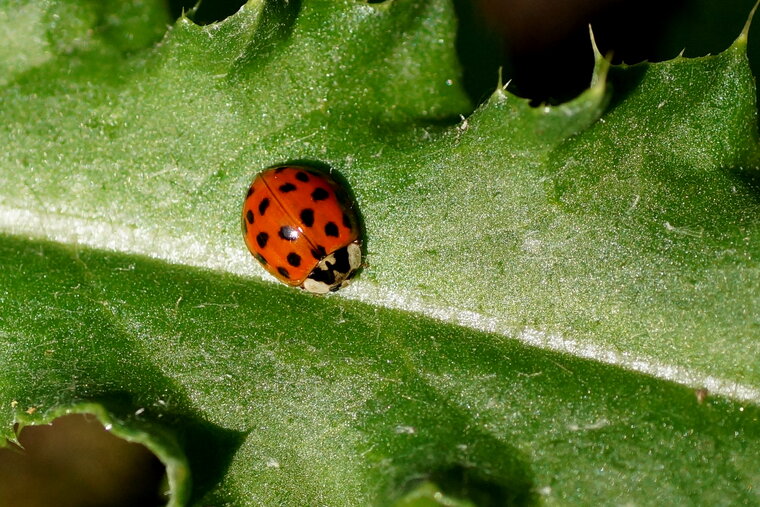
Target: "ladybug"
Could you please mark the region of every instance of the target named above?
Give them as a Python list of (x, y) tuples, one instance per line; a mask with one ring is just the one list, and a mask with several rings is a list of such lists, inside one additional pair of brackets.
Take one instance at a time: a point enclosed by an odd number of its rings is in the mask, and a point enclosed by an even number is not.
[(280, 166), (266, 169), (255, 177), (245, 197), (242, 213), (242, 229), (245, 242), (250, 252), (270, 273), (285, 284), (299, 287), (309, 292), (322, 294), (338, 290), (347, 285), (362, 263), (360, 226), (356, 213), (341, 186), (329, 175), (311, 168), (298, 166)]

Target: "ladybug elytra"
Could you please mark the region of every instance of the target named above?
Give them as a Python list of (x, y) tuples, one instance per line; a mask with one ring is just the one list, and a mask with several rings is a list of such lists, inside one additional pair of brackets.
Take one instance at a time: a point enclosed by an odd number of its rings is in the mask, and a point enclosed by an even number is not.
[(309, 292), (322, 294), (335, 291), (347, 285), (362, 263), (360, 226), (355, 212), (340, 185), (329, 175), (311, 168), (298, 166), (279, 166), (264, 170), (255, 177), (244, 200), (242, 215), (242, 228), (246, 245), (255, 258), (274, 276), (285, 284), (299, 287)]

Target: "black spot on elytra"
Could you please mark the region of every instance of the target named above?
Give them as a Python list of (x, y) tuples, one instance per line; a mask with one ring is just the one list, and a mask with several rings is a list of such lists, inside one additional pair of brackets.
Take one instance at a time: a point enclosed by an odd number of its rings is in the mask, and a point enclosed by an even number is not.
[(256, 237), (257, 244), (258, 244), (260, 248), (264, 249), (269, 239), (269, 235), (265, 232), (260, 232)]
[(280, 275), (287, 279), (291, 278), (290, 277), (289, 273), (286, 268), (282, 267), (278, 267), (277, 270)]
[(344, 212), (342, 216), (342, 221), (344, 226), (350, 230), (352, 226), (351, 220), (348, 214)]
[(246, 195), (246, 199), (250, 197), (253, 193), (254, 190), (252, 185), (248, 190)]
[(291, 183), (285, 183), (279, 187), (280, 192), (285, 193), (287, 193), (296, 190), (296, 186)]
[(311, 196), (314, 201), (319, 201), (327, 199), (329, 196), (329, 192), (321, 187), (316, 189), (312, 192)]
[(296, 179), (302, 182), (307, 182), (309, 181), (309, 177), (305, 172), (301, 171), (300, 171), (295, 174)]
[(324, 270), (317, 268), (310, 273), (309, 278), (318, 282), (322, 282), (328, 285), (331, 285), (335, 283), (335, 275), (332, 269), (326, 269)]
[(339, 237), (339, 231), (338, 227), (334, 222), (330, 221), (325, 225), (324, 230), (326, 235), (328, 236), (335, 237)]
[(279, 167), (275, 169), (275, 173), (277, 174), (282, 172), (283, 171), (287, 169), (287, 167), (283, 166), (284, 167)]
[(316, 260), (320, 260), (326, 256), (326, 251), (324, 247), (320, 245), (318, 245), (318, 246), (310, 251), (312, 255)]
[(263, 216), (269, 206), (270, 202), (269, 198), (264, 198), (259, 204), (258, 209), (261, 216)]
[(297, 254), (294, 252), (292, 252), (288, 254), (287, 259), (288, 262), (291, 266), (296, 267), (300, 266), (301, 262), (301, 257)]
[(246, 219), (248, 223), (253, 224), (254, 222), (254, 215), (252, 211), (252, 210), (249, 209), (246, 214)]
[(335, 264), (331, 266), (333, 269), (342, 273), (347, 273), (350, 269), (349, 257), (348, 253), (348, 249), (345, 247), (334, 252), (333, 255), (335, 259)]
[(308, 227), (312, 227), (314, 223), (314, 213), (313, 209), (307, 208), (302, 210), (300, 214), (300, 218), (304, 225)]
[(268, 265), (268, 261), (262, 255), (258, 253), (257, 252), (254, 256), (260, 263), (264, 265)]
[(290, 241), (294, 241), (298, 239), (299, 235), (299, 231), (288, 225), (281, 227), (279, 231), (279, 236), (284, 240)]

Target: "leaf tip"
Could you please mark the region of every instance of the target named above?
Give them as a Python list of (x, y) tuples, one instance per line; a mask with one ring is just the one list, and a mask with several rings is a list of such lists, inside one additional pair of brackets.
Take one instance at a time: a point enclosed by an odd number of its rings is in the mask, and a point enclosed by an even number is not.
[(190, 7), (186, 14), (183, 6), (183, 16), (187, 15), (187, 17), (191, 17), (195, 15), (198, 11), (201, 6), (203, 0), (197, 0), (194, 5)]
[(498, 80), (496, 89), (493, 94), (501, 98), (505, 97), (507, 89), (512, 80), (511, 79), (504, 83), (503, 78), (503, 67), (500, 66), (498, 69)]
[(187, 9), (183, 4), (180, 15), (177, 20), (177, 22), (188, 23), (194, 24), (193, 19), (197, 12), (200, 7), (203, 0), (197, 0), (194, 4)]
[(602, 56), (597, 45), (593, 31), (592, 25), (590, 23), (588, 27), (589, 29), (589, 34), (593, 52), (594, 53), (595, 61), (602, 58)]
[(749, 32), (755, 14), (760, 4), (760, 0), (755, 3), (749, 14), (746, 22), (740, 34), (734, 43), (734, 45), (742, 45), (746, 47)]
[(594, 68), (592, 74), (591, 83), (590, 87), (591, 91), (603, 94), (605, 90), (606, 78), (609, 67), (610, 67), (611, 55), (603, 56), (598, 48), (593, 31), (592, 27), (589, 23), (589, 31), (590, 39), (594, 56)]

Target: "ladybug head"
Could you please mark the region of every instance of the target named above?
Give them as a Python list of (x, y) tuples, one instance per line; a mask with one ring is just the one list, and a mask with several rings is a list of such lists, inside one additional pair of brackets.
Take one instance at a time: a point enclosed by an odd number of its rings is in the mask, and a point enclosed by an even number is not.
[(308, 292), (323, 294), (336, 291), (348, 285), (350, 280), (361, 266), (362, 262), (361, 243), (356, 240), (322, 258), (303, 283), (301, 287)]

